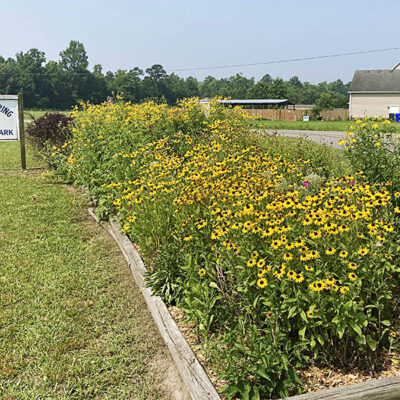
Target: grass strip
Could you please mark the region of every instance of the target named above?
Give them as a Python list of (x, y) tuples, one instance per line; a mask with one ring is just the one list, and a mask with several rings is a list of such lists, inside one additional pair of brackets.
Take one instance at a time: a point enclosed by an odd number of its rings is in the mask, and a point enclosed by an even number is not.
[(87, 214), (87, 203), (84, 198), (64, 185), (45, 183), (37, 171), (3, 173), (5, 168), (18, 166), (18, 146), (14, 143), (1, 143), (0, 152), (0, 212), (0, 399), (164, 399), (171, 398), (159, 388), (170, 365), (166, 350), (126, 265), (116, 246), (106, 234), (92, 222)]

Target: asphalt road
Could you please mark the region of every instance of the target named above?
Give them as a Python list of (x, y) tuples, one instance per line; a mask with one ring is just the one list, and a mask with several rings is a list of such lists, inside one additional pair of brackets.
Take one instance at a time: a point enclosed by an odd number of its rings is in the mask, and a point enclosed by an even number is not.
[(279, 136), (296, 137), (309, 139), (319, 143), (328, 145), (332, 146), (336, 148), (343, 148), (343, 146), (339, 146), (337, 143), (341, 138), (345, 136), (346, 132), (338, 131), (322, 131), (300, 130), (273, 130), (269, 129), (264, 131), (268, 134), (275, 134)]

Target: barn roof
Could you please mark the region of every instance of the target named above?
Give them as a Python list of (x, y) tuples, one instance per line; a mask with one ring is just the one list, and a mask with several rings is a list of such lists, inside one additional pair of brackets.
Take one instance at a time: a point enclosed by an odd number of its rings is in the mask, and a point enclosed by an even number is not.
[(400, 92), (400, 70), (356, 70), (350, 88), (349, 92)]
[(218, 100), (218, 102), (225, 104), (239, 105), (246, 104), (250, 104), (248, 105), (255, 104), (294, 104), (285, 99), (235, 99), (233, 100)]

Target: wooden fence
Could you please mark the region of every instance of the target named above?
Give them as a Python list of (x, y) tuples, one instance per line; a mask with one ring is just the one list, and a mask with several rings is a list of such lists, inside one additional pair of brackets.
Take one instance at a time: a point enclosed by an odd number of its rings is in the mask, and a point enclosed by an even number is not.
[[(303, 116), (307, 115), (311, 116), (312, 114), (311, 110), (301, 110), (279, 109), (242, 109), (251, 115), (259, 115), (263, 118), (270, 120), (294, 121), (298, 120), (302, 120)], [(326, 121), (345, 120), (349, 119), (349, 113), (348, 109), (333, 109), (331, 110), (325, 110), (321, 111), (319, 115)]]

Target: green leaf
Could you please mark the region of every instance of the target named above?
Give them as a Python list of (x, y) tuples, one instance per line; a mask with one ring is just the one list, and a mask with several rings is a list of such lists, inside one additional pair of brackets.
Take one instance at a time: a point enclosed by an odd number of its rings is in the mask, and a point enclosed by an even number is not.
[(260, 400), (260, 396), (259, 391), (257, 387), (258, 386), (253, 386), (253, 391), (252, 400)]
[(381, 324), (387, 326), (391, 326), (391, 325), (390, 321), (386, 320), (381, 321)]
[(303, 328), (299, 330), (299, 335), (302, 340), (306, 339), (305, 338), (305, 333), (307, 326), (304, 326)]
[(324, 340), (323, 336), (322, 335), (318, 335), (317, 338), (318, 342), (322, 345), (320, 346), (323, 346), (325, 341)]
[(296, 306), (292, 306), (289, 311), (288, 316), (288, 318), (290, 318), (295, 315), (297, 308)]
[(370, 347), (372, 351), (375, 351), (376, 350), (377, 342), (378, 341), (376, 341), (371, 338), (367, 338), (367, 343), (369, 347)]
[(256, 371), (256, 374), (263, 378), (269, 382), (271, 382), (271, 380), (269, 376), (263, 371), (265, 370), (260, 369)]
[(300, 314), (301, 318), (307, 323), (308, 323), (308, 320), (306, 315), (304, 311), (302, 310), (301, 309)]
[(353, 321), (349, 321), (349, 324), (352, 328), (360, 337), (363, 336), (361, 328)]
[(210, 282), (209, 285), (211, 287), (217, 289), (219, 289), (218, 285), (214, 282)]

